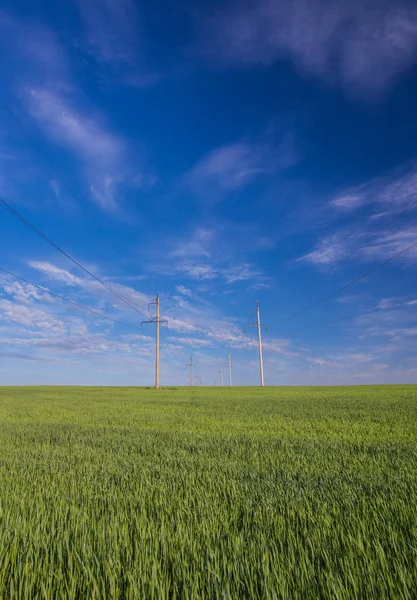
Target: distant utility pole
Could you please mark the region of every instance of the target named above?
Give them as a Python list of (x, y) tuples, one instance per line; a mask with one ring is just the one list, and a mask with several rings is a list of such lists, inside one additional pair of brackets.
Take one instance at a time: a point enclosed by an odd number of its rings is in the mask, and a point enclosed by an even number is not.
[(193, 370), (192, 372), (193, 366), (193, 360), (191, 355), (190, 361), (188, 366), (190, 367), (190, 387), (194, 386), (193, 385)]
[(220, 386), (221, 384), (223, 387), (223, 371), (221, 370), (219, 370), (217, 376), (216, 386)]
[(229, 386), (232, 386), (232, 374), (231, 359), (230, 352), (228, 352), (228, 361), (229, 379)]
[(149, 303), (148, 307), (154, 304), (156, 308), (155, 313), (155, 318), (148, 321), (142, 322), (142, 325), (148, 323), (156, 323), (156, 350), (155, 373), (155, 389), (160, 389), (160, 322), (166, 322), (166, 320), (160, 320), (160, 303), (159, 294), (157, 294), (155, 302)]
[(259, 357), (260, 367), (260, 384), (263, 388), (265, 385), (264, 380), (263, 359), (262, 346), (261, 327), (259, 301), (256, 301), (256, 315), (257, 319), (255, 324), (254, 322), (251, 326), (257, 326), (258, 336)]

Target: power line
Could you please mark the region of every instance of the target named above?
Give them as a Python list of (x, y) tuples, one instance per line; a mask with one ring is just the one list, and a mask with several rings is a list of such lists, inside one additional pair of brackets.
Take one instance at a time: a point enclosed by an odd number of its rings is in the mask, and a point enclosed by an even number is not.
[(0, 271), (20, 281), (33, 286), (41, 291), (46, 292), (52, 296), (77, 307), (88, 312), (93, 314), (101, 318), (105, 319), (122, 326), (131, 328), (131, 326), (124, 323), (116, 320), (90, 308), (82, 305), (78, 303), (67, 298), (50, 291), (49, 289), (34, 282), (30, 281), (0, 267)]
[(8, 204), (4, 199), (0, 197), (0, 203), (3, 208), (18, 220), (26, 226), (55, 249), (66, 257), (107, 290), (134, 310), (146, 318), (148, 316), (142, 312), (138, 307), (123, 296), (102, 280), (96, 276), (54, 242), (31, 223), (22, 215)]
[(378, 270), (395, 259), (404, 254), (416, 246), (417, 246), (417, 242), (415, 242), (409, 246), (383, 262), (372, 268), (372, 269), (356, 278), (338, 289), (334, 292), (321, 299), (302, 310), (289, 316), (273, 326), (278, 326), (288, 321), (305, 313), (350, 287), (356, 283), (370, 275)]

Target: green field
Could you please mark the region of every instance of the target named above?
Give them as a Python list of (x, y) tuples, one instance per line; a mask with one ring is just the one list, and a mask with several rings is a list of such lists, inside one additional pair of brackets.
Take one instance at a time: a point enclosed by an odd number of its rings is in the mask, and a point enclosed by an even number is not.
[(377, 386), (328, 388), (184, 388), (162, 390), (123, 388), (0, 388), (0, 598), (38, 599), (141, 598), (220, 598), (385, 599), (417, 597), (417, 386)]

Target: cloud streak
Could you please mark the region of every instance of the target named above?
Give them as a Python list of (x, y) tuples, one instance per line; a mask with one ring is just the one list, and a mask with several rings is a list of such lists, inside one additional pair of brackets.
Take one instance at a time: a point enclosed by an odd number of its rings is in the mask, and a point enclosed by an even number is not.
[(122, 189), (128, 187), (144, 187), (152, 181), (130, 170), (129, 163), (127, 142), (120, 136), (111, 131), (100, 114), (87, 108), (81, 108), (73, 93), (69, 90), (55, 89), (43, 87), (31, 87), (26, 94), (26, 101), (29, 112), (46, 135), (52, 142), (72, 152), (77, 158), (84, 172), (91, 196), (103, 210), (115, 212), (119, 205), (119, 197)]
[(407, 0), (383, 0), (377, 5), (371, 0), (356, 1), (332, 0), (247, 0), (241, 3), (232, 3), (207, 17), (200, 47), (203, 53), (229, 65), (248, 66), (259, 64), (270, 65), (282, 60), (289, 60), (301, 71), (332, 81), (340, 81), (351, 93), (364, 92), (378, 93), (389, 87), (402, 72), (416, 64), (417, 60), (417, 7)]

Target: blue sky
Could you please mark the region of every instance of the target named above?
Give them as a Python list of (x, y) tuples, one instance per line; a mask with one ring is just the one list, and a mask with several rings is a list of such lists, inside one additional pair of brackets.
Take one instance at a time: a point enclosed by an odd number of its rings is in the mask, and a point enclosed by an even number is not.
[[(214, 384), (230, 350), (236, 385), (259, 384), (256, 329), (245, 327), (255, 320), (250, 314), (259, 298), (264, 329), (265, 379), (270, 385), (415, 382), (417, 378), (417, 300), (397, 303), (417, 295), (415, 282), (417, 250), (413, 249), (313, 309), (286, 320), (417, 241), (417, 206), (387, 225), (415, 200), (417, 185), (417, 75), (417, 6), (406, 0), (393, 1), (301, 0), (222, 2), (136, 2), (132, 0), (2, 1), (0, 12), (0, 197), (102, 280), (144, 312), (159, 292), (162, 315), (169, 322), (162, 332), (161, 384), (188, 384), (188, 359), (192, 355), (203, 384)], [(122, 326), (78, 309), (31, 285), (2, 274), (0, 278), (0, 383), (8, 384), (152, 385), (154, 376), (154, 327), (140, 324), (143, 318), (1, 208), (0, 213), (0, 267), (126, 325)], [(355, 250), (382, 229), (363, 249)]]

